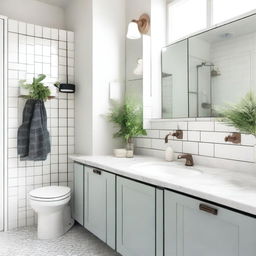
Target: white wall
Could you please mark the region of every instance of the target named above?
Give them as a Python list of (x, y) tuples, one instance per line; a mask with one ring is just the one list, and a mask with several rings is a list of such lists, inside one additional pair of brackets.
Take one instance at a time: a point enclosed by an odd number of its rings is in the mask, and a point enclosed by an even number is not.
[(49, 27), (65, 29), (65, 22), (64, 11), (62, 8), (43, 3), (35, 0), (0, 0), (0, 14), (8, 17), (14, 19), (28, 23)]
[(109, 98), (109, 82), (116, 81), (123, 83), (125, 79), (125, 7), (124, 0), (113, 0), (109, 1), (101, 0), (73, 0), (66, 9), (67, 19), (67, 27), (76, 33), (76, 64), (75, 62), (76, 69), (75, 73), (77, 87), (76, 100), (76, 121), (75, 125), (76, 129), (76, 153), (87, 154), (107, 154), (111, 153), (117, 142), (112, 138), (113, 131), (113, 126), (108, 122), (104, 116), (108, 113), (110, 105)]
[(112, 154), (113, 148), (120, 147), (119, 140), (113, 139), (113, 125), (104, 117), (109, 111), (110, 106), (109, 95), (109, 82), (120, 82), (121, 89), (123, 92), (125, 77), (125, 24), (125, 0), (94, 0), (93, 3), (93, 154), (97, 155), (106, 154)]
[(161, 50), (166, 44), (166, 0), (151, 0), (151, 73), (152, 71), (151, 78), (151, 85), (152, 107), (152, 118), (161, 118)]
[(66, 13), (67, 25), (68, 29), (75, 32), (75, 81), (76, 87), (75, 118), (75, 149), (76, 153), (92, 155), (92, 147), (93, 143), (92, 138), (92, 110), (93, 106), (92, 93), (92, 26), (92, 1), (88, 0), (74, 0), (67, 6)]

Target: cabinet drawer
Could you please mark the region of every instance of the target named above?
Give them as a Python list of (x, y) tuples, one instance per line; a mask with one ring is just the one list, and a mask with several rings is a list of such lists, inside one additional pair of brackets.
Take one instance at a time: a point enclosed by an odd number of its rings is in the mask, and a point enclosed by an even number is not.
[(234, 212), (230, 210), (195, 199), (178, 194), (165, 190), (165, 255), (172, 256), (197, 256), (201, 255), (206, 256), (256, 256), (256, 219)]

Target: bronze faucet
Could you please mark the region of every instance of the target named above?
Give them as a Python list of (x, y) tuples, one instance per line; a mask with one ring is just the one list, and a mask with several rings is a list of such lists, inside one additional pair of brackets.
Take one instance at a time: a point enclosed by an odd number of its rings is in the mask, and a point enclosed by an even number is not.
[(186, 161), (185, 165), (188, 166), (194, 166), (193, 156), (190, 154), (182, 154), (184, 155), (180, 155), (179, 154), (178, 159), (186, 159)]
[(170, 135), (171, 136), (178, 138), (176, 139), (183, 139), (183, 131), (182, 130), (178, 130), (174, 133), (168, 133), (165, 137), (165, 143), (168, 143), (168, 139)]

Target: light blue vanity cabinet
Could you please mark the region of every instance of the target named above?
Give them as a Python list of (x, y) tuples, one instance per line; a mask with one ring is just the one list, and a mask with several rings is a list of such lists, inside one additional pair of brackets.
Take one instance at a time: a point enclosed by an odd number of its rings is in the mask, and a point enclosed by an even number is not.
[[(124, 256), (150, 256), (161, 255), (156, 252), (156, 228), (157, 215), (156, 206), (156, 188), (151, 186), (120, 177), (117, 177), (117, 251)], [(157, 250), (161, 253), (161, 247)], [(161, 220), (161, 213), (159, 217)]]
[(110, 246), (115, 250), (115, 207), (115, 175), (95, 168), (84, 166), (84, 227)]
[(165, 191), (165, 249), (165, 255), (168, 256), (256, 256), (256, 219), (242, 214), (238, 213), (188, 197), (174, 193), (169, 191)]
[(84, 182), (83, 184), (84, 178), (84, 166), (80, 164), (76, 163), (74, 163), (74, 175), (73, 179), (74, 183), (73, 193), (72, 198), (73, 196), (73, 212), (73, 217), (76, 221), (82, 225), (83, 225), (84, 211), (83, 203), (84, 199), (83, 197), (84, 195)]

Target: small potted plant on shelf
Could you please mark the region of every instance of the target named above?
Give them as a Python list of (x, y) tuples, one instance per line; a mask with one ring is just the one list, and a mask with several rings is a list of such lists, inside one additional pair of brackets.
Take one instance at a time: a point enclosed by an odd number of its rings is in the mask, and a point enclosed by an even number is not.
[[(243, 98), (241, 100), (238, 104), (232, 105), (228, 105), (222, 110), (218, 112), (222, 118), (223, 116), (222, 121), (228, 125), (237, 128), (240, 132), (254, 135), (256, 142), (256, 94), (251, 91)], [(254, 157), (256, 163), (256, 145), (255, 143), (254, 150)]]
[(33, 82), (31, 84), (27, 83), (26, 84), (26, 80), (21, 80), (20, 83), (20, 87), (26, 90), (27, 90), (28, 94), (22, 95), (21, 96), (27, 99), (31, 99), (47, 101), (46, 100), (51, 97), (51, 90), (42, 83), (42, 82), (46, 77), (46, 75), (42, 74), (40, 74), (37, 78), (33, 78)]
[(140, 105), (136, 104), (131, 101), (128, 100), (123, 104), (114, 103), (111, 112), (108, 116), (110, 121), (115, 124), (118, 128), (118, 130), (114, 135), (115, 138), (119, 137), (124, 139), (127, 145), (126, 148), (126, 157), (133, 157), (134, 152), (133, 137), (135, 137), (141, 135), (145, 135), (147, 134), (145, 129), (143, 129), (143, 115), (142, 108)]

